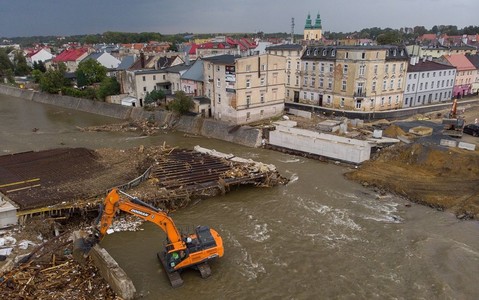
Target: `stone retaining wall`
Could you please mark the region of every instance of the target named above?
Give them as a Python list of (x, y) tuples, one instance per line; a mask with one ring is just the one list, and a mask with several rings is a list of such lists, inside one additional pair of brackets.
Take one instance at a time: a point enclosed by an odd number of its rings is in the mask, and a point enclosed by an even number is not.
[(121, 105), (66, 96), (45, 93), (29, 90), (21, 89), (5, 85), (0, 85), (0, 94), (16, 97), (37, 102), (86, 112), (125, 120), (130, 119), (136, 121), (152, 119), (157, 122), (162, 126), (166, 125), (171, 128), (187, 133), (203, 135), (212, 138), (218, 139), (235, 143), (250, 147), (257, 147), (261, 145), (261, 141), (262, 135), (260, 130), (246, 126), (235, 126), (219, 121), (198, 117), (188, 116), (176, 117), (173, 113), (165, 111), (147, 111), (142, 108), (125, 106)]

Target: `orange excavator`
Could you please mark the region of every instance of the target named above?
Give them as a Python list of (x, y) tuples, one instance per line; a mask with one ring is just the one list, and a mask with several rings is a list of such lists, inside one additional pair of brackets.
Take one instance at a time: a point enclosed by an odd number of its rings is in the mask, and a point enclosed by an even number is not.
[[(224, 252), (222, 239), (216, 231), (205, 226), (197, 226), (194, 233), (188, 234), (181, 234), (172, 219), (167, 213), (128, 194), (115, 188), (110, 191), (104, 201), (104, 206), (99, 216), (100, 225), (96, 228), (95, 239), (98, 243), (104, 236), (111, 225), (116, 214), (120, 210), (129, 213), (159, 226), (166, 234), (166, 248), (157, 254), (173, 287), (177, 287), (182, 285), (183, 281), (180, 275), (181, 271), (187, 268), (192, 268), (198, 270), (203, 278), (208, 278), (212, 273), (207, 261), (223, 256)], [(120, 197), (121, 194), (126, 197)]]

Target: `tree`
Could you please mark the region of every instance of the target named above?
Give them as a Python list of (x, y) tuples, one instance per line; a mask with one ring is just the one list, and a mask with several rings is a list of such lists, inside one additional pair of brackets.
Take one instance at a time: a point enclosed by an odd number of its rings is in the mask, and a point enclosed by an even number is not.
[(150, 104), (155, 103), (159, 100), (165, 98), (165, 94), (163, 90), (153, 90), (152, 92), (148, 92), (144, 99), (145, 104)]
[(89, 85), (103, 81), (106, 77), (107, 69), (98, 62), (92, 59), (88, 59), (79, 63), (76, 73), (77, 78), (81, 80), (77, 81), (79, 87), (86, 86), (84, 85)]
[(0, 48), (0, 78), (7, 78), (11, 83), (13, 80), (13, 76), (14, 66), (13, 64), (8, 57), (8, 53), (12, 50), (8, 49), (4, 49)]
[(401, 38), (400, 37), (399, 33), (396, 31), (389, 31), (379, 35), (376, 40), (379, 45), (382, 45), (395, 44), (399, 43)]
[(64, 73), (59, 70), (48, 70), (40, 79), (40, 88), (41, 90), (49, 93), (54, 94), (58, 93), (64, 86)]
[(120, 85), (115, 77), (110, 78), (106, 77), (101, 83), (96, 93), (96, 99), (104, 101), (107, 96), (112, 95), (116, 95), (120, 94)]
[(31, 69), (28, 65), (25, 57), (24, 56), (22, 51), (18, 51), (15, 53), (14, 60), (14, 65), (15, 69), (14, 71), (16, 76), (24, 76), (30, 74), (31, 70)]
[(43, 73), (39, 70), (38, 69), (34, 69), (31, 74), (35, 83), (40, 83), (42, 76), (43, 78)]
[(194, 101), (193, 103), (192, 97), (188, 96), (183, 91), (180, 91), (176, 92), (174, 100), (170, 102), (169, 106), (171, 110), (176, 112), (181, 115), (186, 113), (191, 110), (194, 106)]
[(43, 62), (43, 61), (39, 60), (41, 61), (34, 61), (33, 66), (33, 70), (38, 70), (43, 73), (44, 73), (46, 72), (46, 68)]

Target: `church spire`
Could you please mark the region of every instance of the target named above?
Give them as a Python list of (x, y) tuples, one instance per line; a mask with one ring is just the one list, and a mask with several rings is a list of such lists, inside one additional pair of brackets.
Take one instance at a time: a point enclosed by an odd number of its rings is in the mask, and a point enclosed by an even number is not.
[(312, 26), (312, 22), (311, 17), (309, 12), (306, 20), (305, 29), (310, 29), (314, 28)]
[(315, 22), (314, 28), (318, 29), (322, 29), (321, 20), (319, 12), (318, 12)]

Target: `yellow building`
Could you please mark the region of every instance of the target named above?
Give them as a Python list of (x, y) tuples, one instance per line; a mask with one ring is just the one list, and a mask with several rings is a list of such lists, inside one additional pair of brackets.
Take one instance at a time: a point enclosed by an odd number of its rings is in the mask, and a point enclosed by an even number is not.
[(284, 107), (285, 83), (285, 67), (286, 61), (285, 57), (268, 54), (254, 56), (240, 57), (229, 55), (223, 55), (204, 58), (204, 67), (206, 96), (211, 99), (212, 113), (215, 119), (229, 122), (233, 124), (245, 124), (277, 116), (283, 113)]
[(402, 107), (408, 56), (404, 47), (398, 46), (308, 46), (302, 55), (300, 102), (338, 109), (356, 111), (378, 111), (394, 109)]
[(304, 40), (309, 41), (320, 41), (322, 38), (322, 27), (321, 22), (320, 15), (318, 12), (314, 25), (312, 23), (311, 17), (309, 13), (308, 14), (304, 30)]

